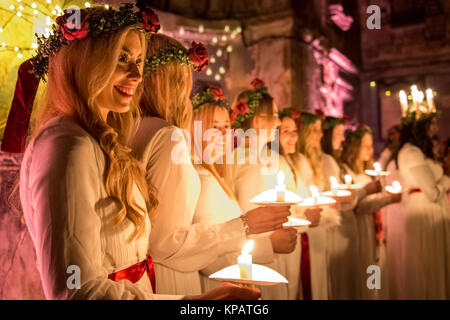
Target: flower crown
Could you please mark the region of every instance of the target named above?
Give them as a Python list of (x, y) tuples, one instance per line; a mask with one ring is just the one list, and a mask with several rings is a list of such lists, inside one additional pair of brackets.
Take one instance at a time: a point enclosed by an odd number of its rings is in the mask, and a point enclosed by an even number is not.
[(160, 49), (157, 53), (150, 57), (145, 60), (144, 69), (144, 73), (150, 72), (153, 73), (157, 71), (160, 67), (170, 62), (176, 62), (180, 64), (184, 64), (193, 67), (195, 71), (199, 72), (205, 69), (209, 62), (208, 52), (202, 43), (192, 42), (190, 50), (173, 46), (169, 46), (165, 48)]
[(212, 103), (212, 104), (221, 106), (229, 110), (229, 106), (225, 99), (224, 98), (223, 91), (221, 88), (215, 87), (210, 87), (198, 93), (193, 96), (192, 101), (193, 109), (195, 110), (199, 108), (203, 105), (208, 103)]
[(323, 120), (325, 116), (322, 110), (318, 109), (316, 109), (315, 114), (309, 113), (302, 113), (300, 118), (302, 126), (308, 126), (314, 123), (318, 120)]
[(48, 69), (49, 57), (57, 52), (63, 45), (67, 45), (72, 41), (84, 38), (88, 36), (96, 37), (133, 25), (142, 24), (142, 30), (149, 33), (155, 33), (160, 29), (159, 19), (156, 13), (143, 1), (138, 1), (136, 5), (140, 10), (134, 13), (132, 4), (124, 4), (117, 10), (112, 8), (104, 9), (106, 12), (100, 16), (94, 13), (102, 7), (87, 8), (79, 10), (80, 14), (80, 20), (78, 26), (73, 20), (74, 10), (69, 9), (64, 11), (64, 15), (58, 17), (51, 33), (48, 37), (36, 35), (38, 46), (37, 53), (31, 60), (33, 71), (36, 77), (45, 79)]
[(355, 130), (350, 130), (346, 132), (345, 142), (347, 146), (348, 145), (352, 144), (356, 141), (361, 140), (364, 135), (368, 133), (372, 135), (372, 131), (370, 127), (364, 124), (360, 124)]
[(345, 115), (343, 118), (339, 118), (328, 116), (324, 118), (322, 129), (325, 131), (329, 130), (333, 130), (336, 126), (346, 124), (349, 120)]
[(284, 117), (289, 117), (295, 120), (300, 118), (302, 113), (293, 107), (289, 107), (291, 108), (285, 108), (279, 112), (279, 118), (281, 119)]
[(241, 98), (234, 103), (231, 113), (230, 118), (233, 128), (240, 128), (245, 121), (247, 119), (251, 117), (255, 114), (256, 108), (258, 107), (263, 96), (263, 94), (268, 94), (268, 89), (263, 81), (257, 78), (251, 82), (252, 90), (247, 91), (249, 92), (248, 97)]
[(426, 90), (426, 101), (424, 101), (425, 96), (423, 92), (418, 90), (416, 85), (413, 85), (411, 88), (412, 101), (408, 101), (407, 95), (405, 91), (403, 90), (400, 91), (399, 95), (402, 111), (402, 123), (407, 124), (428, 119), (438, 114), (434, 101), (433, 90), (429, 89)]

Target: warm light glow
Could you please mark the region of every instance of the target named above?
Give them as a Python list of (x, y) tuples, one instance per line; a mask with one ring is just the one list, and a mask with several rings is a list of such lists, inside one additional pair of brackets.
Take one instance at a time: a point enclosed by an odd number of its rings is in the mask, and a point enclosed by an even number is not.
[(381, 172), (382, 170), (380, 163), (376, 162), (374, 164), (374, 170), (378, 172)]
[(349, 174), (345, 175), (344, 179), (346, 184), (350, 184), (352, 183), (352, 179), (351, 175), (347, 175)]
[(242, 255), (246, 255), (251, 254), (249, 253), (253, 250), (254, 246), (254, 240), (250, 240), (246, 242), (241, 252)]
[(338, 183), (337, 179), (333, 176), (332, 175), (329, 179), (330, 183), (332, 188), (335, 188), (338, 184)]
[(217, 37), (213, 37), (212, 42), (215, 44), (217, 44), (218, 40)]
[(227, 24), (224, 28), (225, 33), (226, 32), (229, 32), (230, 30), (230, 28)]
[(106, 4), (105, 7), (107, 9), (109, 9), (109, 5)]
[(228, 45), (226, 49), (227, 52), (231, 53), (233, 49), (231, 45)]
[(49, 5), (51, 2), (51, 0), (46, 0), (46, 1)]
[(401, 186), (399, 182), (400, 181), (394, 181), (392, 185), (393, 185), (393, 187), (397, 189), (400, 188), (401, 188)]
[(225, 71), (224, 67), (220, 67), (219, 70), (220, 73), (223, 74), (225, 73)]
[(35, 43), (32, 43), (31, 46), (33, 49), (37, 49), (38, 47), (39, 46)]
[(389, 97), (390, 95), (391, 97), (391, 91), (387, 90), (385, 93), (385, 95)]
[(38, 14), (38, 10), (34, 9), (36, 10), (33, 10), (33, 12), (36, 16)]
[(18, 58), (22, 58), (23, 56), (20, 52), (18, 55)]
[(10, 10), (14, 10), (15, 6), (14, 8), (14, 5), (10, 5), (9, 8)]
[(203, 33), (204, 31), (204, 26), (201, 24), (200, 24), (198, 29), (199, 31), (199, 33)]
[(31, 8), (35, 8), (33, 9), (37, 8), (37, 6), (34, 2), (31, 6), (33, 7)]
[(24, 8), (21, 4), (18, 8), (20, 9), (18, 10), (24, 10)]
[(212, 64), (216, 62), (216, 58), (214, 56), (210, 58), (210, 61)]
[(241, 33), (242, 32), (242, 28), (240, 26), (238, 27), (237, 27), (236, 31), (237, 33)]
[(3, 28), (0, 27), (0, 33), (3, 32)]
[(211, 76), (212, 75), (212, 71), (209, 67), (206, 71), (206, 75)]
[(85, 5), (85, 7), (89, 8), (90, 7), (90, 3), (88, 2), (86, 2)]
[(315, 197), (319, 197), (319, 195), (318, 188), (316, 186), (312, 185), (310, 186), (310, 190), (312, 197), (317, 198)]
[(220, 81), (221, 79), (221, 78), (220, 74), (216, 74), (214, 78), (216, 81)]
[(371, 87), (376, 87), (376, 82), (375, 81), (371, 81), (370, 84)]
[(180, 35), (184, 35), (184, 31), (185, 32), (183, 27), (180, 27), (179, 32)]
[(222, 41), (227, 41), (227, 38), (224, 34), (221, 38)]
[(408, 106), (407, 96), (404, 90), (401, 90), (399, 94), (400, 100), (402, 111), (402, 115), (405, 116), (406, 116), (407, 110), (408, 109), (407, 104)]
[(17, 16), (21, 17), (22, 15), (22, 13), (21, 12), (17, 12)]
[(223, 53), (221, 49), (218, 49), (216, 53), (217, 56), (220, 57), (221, 57)]
[(20, 48), (16, 47), (15, 46), (14, 51), (18, 51), (19, 49)]

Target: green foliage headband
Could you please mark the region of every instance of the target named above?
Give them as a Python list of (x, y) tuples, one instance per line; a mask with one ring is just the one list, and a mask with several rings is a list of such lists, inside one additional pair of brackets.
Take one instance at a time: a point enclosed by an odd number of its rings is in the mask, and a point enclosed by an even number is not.
[(195, 110), (199, 108), (203, 105), (209, 103), (221, 106), (229, 110), (229, 106), (225, 99), (224, 100), (223, 90), (220, 88), (214, 87), (210, 87), (193, 96), (192, 101), (193, 109)]
[[(102, 7), (85, 8), (80, 10), (68, 9), (64, 11), (64, 15), (58, 17), (49, 35), (36, 36), (38, 45), (37, 53), (31, 60), (33, 67), (33, 71), (36, 77), (45, 79), (48, 69), (49, 57), (55, 54), (62, 46), (67, 45), (72, 41), (75, 41), (89, 36), (96, 37), (125, 28), (126, 27), (141, 24), (144, 31), (150, 33), (156, 33), (160, 27), (158, 16), (149, 6), (142, 1), (138, 1), (136, 6), (140, 9), (135, 13), (133, 4), (124, 4), (117, 10), (112, 8), (106, 9)], [(96, 14), (102, 9), (104, 10), (102, 14)]]
[(362, 124), (356, 129), (351, 131), (348, 131), (346, 134), (346, 142), (345, 140), (346, 145), (350, 145), (356, 142), (361, 140), (365, 134), (372, 134), (372, 131), (370, 127), (366, 125)]
[(144, 69), (144, 74), (149, 72), (152, 73), (156, 72), (159, 68), (165, 65), (170, 62), (175, 62), (181, 64), (187, 65), (194, 68), (194, 70), (199, 72), (205, 69), (209, 62), (208, 52), (202, 43), (191, 42), (191, 48), (187, 49), (173, 46), (169, 46), (165, 48), (160, 49), (157, 53), (150, 57), (145, 60)]
[(262, 80), (255, 78), (251, 83), (253, 89), (248, 91), (247, 97), (241, 98), (233, 105), (230, 117), (233, 128), (240, 128), (244, 122), (255, 114), (256, 108), (258, 108), (261, 100), (264, 94), (268, 94), (268, 89), (265, 84)]

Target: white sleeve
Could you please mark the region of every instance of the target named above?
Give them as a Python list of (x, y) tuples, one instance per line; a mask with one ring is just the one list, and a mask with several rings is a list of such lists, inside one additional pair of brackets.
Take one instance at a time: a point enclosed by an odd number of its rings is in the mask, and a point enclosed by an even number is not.
[(403, 150), (399, 156), (399, 165), (402, 173), (408, 176), (408, 178), (412, 185), (421, 189), (430, 201), (437, 202), (442, 196), (446, 194), (450, 186), (448, 178), (445, 176), (438, 181), (435, 180), (433, 173), (427, 163), (424, 155), (420, 149), (416, 147), (411, 147)]
[(380, 210), (384, 207), (392, 203), (391, 197), (389, 194), (381, 193), (376, 193), (378, 194), (373, 194), (360, 199), (355, 209), (355, 213), (358, 214), (371, 214)]
[[(87, 136), (73, 136), (65, 135), (50, 139), (38, 137), (35, 142), (27, 182), (23, 183), (28, 186), (29, 196), (24, 197), (31, 202), (24, 204), (26, 208), (33, 208), (34, 214), (28, 215), (31, 219), (33, 238), (39, 262), (41, 277), (47, 299), (158, 299), (159, 295), (154, 295), (150, 292), (144, 292), (127, 280), (116, 282), (108, 279), (108, 273), (102, 262), (104, 258), (101, 242), (102, 222), (95, 208), (100, 197), (100, 188), (104, 173), (99, 171), (93, 143)], [(66, 273), (69, 266), (78, 266), (81, 273), (81, 289), (68, 289), (67, 281), (70, 274)], [(165, 299), (170, 296), (160, 296)]]
[[(222, 224), (213, 225), (201, 224), (192, 224), (199, 191), (199, 179), (196, 171), (191, 163), (190, 156), (185, 139), (172, 141), (172, 135), (182, 137), (181, 130), (174, 127), (164, 127), (157, 132), (151, 141), (152, 151), (146, 164), (146, 178), (149, 183), (154, 186), (157, 192), (159, 202), (156, 215), (152, 222), (152, 228), (149, 251), (155, 261), (170, 268), (182, 272), (188, 272), (197, 271), (207, 266), (210, 262), (227, 253), (241, 250), (242, 244), (245, 240), (245, 232), (243, 224), (240, 218), (234, 219)], [(172, 158), (173, 149), (177, 151), (178, 157), (176, 163)]]

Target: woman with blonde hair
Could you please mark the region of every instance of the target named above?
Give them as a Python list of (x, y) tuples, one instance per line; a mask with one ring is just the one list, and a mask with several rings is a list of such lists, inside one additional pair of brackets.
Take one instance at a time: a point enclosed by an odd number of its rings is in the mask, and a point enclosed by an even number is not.
[[(307, 189), (303, 197), (309, 197), (312, 195), (310, 190), (311, 186), (315, 186), (319, 191), (325, 191), (326, 184), (323, 169), (323, 156), (321, 148), (321, 140), (323, 136), (322, 129), (322, 115), (319, 110), (316, 114), (302, 112), (300, 120), (301, 124), (298, 141), (299, 160), (297, 169), (302, 180)], [(316, 228), (309, 229), (307, 233), (307, 237), (303, 240), (309, 244), (311, 271), (311, 290), (310, 295), (311, 299), (328, 299), (331, 297), (330, 293), (329, 274), (328, 253), (327, 240), (329, 227), (339, 224), (339, 217), (337, 211), (330, 207), (325, 207), (321, 213), (320, 225)]]
[[(233, 154), (232, 177), (232, 187), (240, 208), (244, 211), (258, 207), (249, 201), (261, 192), (274, 188), (277, 180), (276, 176), (279, 169), (279, 155), (275, 148), (269, 149), (267, 144), (271, 142), (277, 147), (276, 134), (280, 122), (278, 116), (278, 108), (272, 96), (268, 93), (268, 89), (262, 80), (254, 79), (251, 84), (252, 89), (241, 92), (233, 104), (231, 114), (231, 121), (237, 137), (238, 145)], [(264, 264), (276, 270), (286, 276), (284, 260), (278, 257), (279, 254), (284, 255), (294, 251), (297, 243), (297, 231), (292, 228), (284, 228), (258, 239), (258, 247), (263, 250)], [(264, 299), (290, 299), (289, 288), (286, 284), (262, 288), (262, 295)], [(288, 279), (290, 284), (292, 279)]]
[(147, 184), (155, 186), (158, 191), (158, 206), (150, 239), (150, 254), (154, 257), (157, 282), (162, 284), (157, 287), (157, 293), (184, 294), (199, 294), (201, 290), (199, 270), (205, 267), (220, 256), (227, 253), (241, 250), (247, 234), (266, 232), (276, 228), (280, 228), (282, 223), (287, 220), (288, 210), (281, 208), (274, 209), (266, 208), (254, 210), (224, 223), (215, 225), (199, 223), (193, 224), (193, 217), (200, 191), (200, 179), (192, 164), (188, 140), (192, 117), (192, 106), (189, 96), (192, 86), (192, 68), (197, 71), (203, 70), (208, 62), (207, 52), (203, 45), (194, 42), (188, 51), (183, 45), (174, 39), (163, 35), (154, 35), (148, 43), (143, 92), (140, 107), (144, 117), (131, 143), (135, 155), (145, 166)]
[[(22, 111), (31, 111), (35, 91), (19, 92), (26, 80), (38, 84), (38, 78), (31, 79), (28, 70), (41, 79), (47, 75), (47, 87), (37, 115), (35, 128), (26, 149), (21, 168), (20, 193), (25, 219), (37, 253), (37, 264), (41, 277), (45, 294), (48, 299), (179, 299), (183, 296), (154, 295), (155, 279), (152, 258), (148, 254), (148, 238), (151, 228), (151, 221), (157, 202), (154, 189), (147, 186), (140, 163), (131, 156), (131, 151), (125, 144), (138, 114), (136, 93), (142, 78), (143, 63), (146, 44), (142, 29), (157, 31), (159, 24), (153, 11), (144, 5), (139, 6), (139, 12), (134, 12), (132, 5), (124, 4), (119, 10), (96, 7), (79, 11), (80, 25), (73, 27), (70, 11), (58, 18), (51, 37), (39, 39), (40, 45), (36, 56), (23, 65), (24, 78), (19, 78), (8, 130), (24, 129), (23, 124), (30, 116)], [(253, 298), (259, 294), (253, 291), (241, 291), (227, 285), (207, 295), (193, 298), (207, 298), (222, 297), (227, 293)], [(18, 136), (19, 131), (10, 131), (2, 148), (21, 153), (23, 136)]]
[[(356, 217), (358, 232), (358, 242), (359, 246), (358, 253), (358, 265), (359, 291), (361, 299), (385, 299), (389, 298), (388, 278), (386, 264), (386, 257), (380, 209), (390, 204), (401, 201), (401, 194), (397, 195), (382, 193), (381, 185), (378, 180), (374, 185), (371, 178), (365, 174), (365, 170), (373, 168), (373, 143), (371, 129), (366, 126), (359, 126), (356, 130), (347, 132), (343, 156), (344, 168), (347, 174), (351, 175), (354, 183), (360, 184), (363, 188), (358, 194), (358, 202), (354, 210)], [(381, 273), (381, 288), (372, 291), (367, 285), (367, 279), (369, 275), (367, 272), (368, 266), (376, 265), (380, 267)]]

